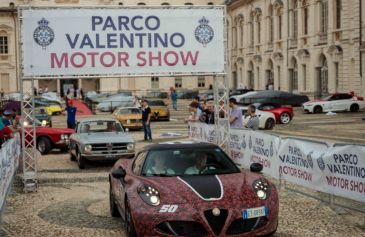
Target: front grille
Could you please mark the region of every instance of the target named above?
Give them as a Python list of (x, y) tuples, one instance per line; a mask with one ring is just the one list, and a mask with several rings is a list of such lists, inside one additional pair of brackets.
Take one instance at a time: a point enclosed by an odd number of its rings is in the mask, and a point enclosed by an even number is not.
[(126, 151), (127, 149), (127, 143), (112, 143), (114, 144), (108, 143), (103, 143), (99, 144), (92, 144), (92, 152), (99, 153), (117, 153), (120, 151)]
[(254, 230), (258, 229), (266, 225), (268, 222), (266, 217), (261, 217), (257, 218), (247, 219), (240, 218), (233, 221), (229, 227), (226, 233), (228, 235), (235, 235), (253, 231)]
[(200, 223), (191, 221), (171, 221), (167, 222), (163, 222), (157, 225), (156, 227), (159, 231), (169, 235), (178, 236), (187, 236), (198, 237), (207, 235), (207, 231), (205, 229)]
[(220, 233), (225, 224), (228, 215), (228, 211), (224, 209), (220, 209), (220, 215), (216, 216), (214, 216), (212, 210), (210, 210), (204, 211), (204, 215), (214, 233), (217, 235), (220, 235)]

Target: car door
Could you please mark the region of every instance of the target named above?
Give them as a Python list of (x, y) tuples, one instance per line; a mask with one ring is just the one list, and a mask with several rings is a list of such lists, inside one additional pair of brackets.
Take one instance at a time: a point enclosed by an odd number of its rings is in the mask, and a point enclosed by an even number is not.
[(146, 156), (146, 152), (144, 151), (137, 154), (131, 168), (131, 173), (129, 173), (126, 169), (127, 174), (124, 180), (123, 179), (117, 180), (117, 186), (118, 186), (116, 190), (117, 194), (116, 196), (116, 200), (119, 204), (119, 205), (125, 209), (124, 205), (125, 203), (125, 195), (133, 179), (131, 178), (134, 176), (139, 176), (142, 170), (144, 162)]
[(329, 98), (331, 99), (327, 99), (329, 100), (324, 102), (323, 111), (324, 112), (337, 111), (337, 105), (339, 98), (339, 96), (338, 95), (334, 95)]
[(352, 103), (351, 98), (352, 100), (352, 96), (348, 94), (340, 94), (339, 96), (339, 100), (337, 102), (336, 108), (337, 106), (337, 111), (344, 111), (349, 110)]

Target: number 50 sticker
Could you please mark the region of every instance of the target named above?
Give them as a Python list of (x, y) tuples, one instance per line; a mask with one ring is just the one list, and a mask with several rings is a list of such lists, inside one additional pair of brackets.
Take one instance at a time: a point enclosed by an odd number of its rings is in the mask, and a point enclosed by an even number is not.
[(178, 205), (163, 205), (159, 211), (161, 213), (173, 213), (178, 209)]

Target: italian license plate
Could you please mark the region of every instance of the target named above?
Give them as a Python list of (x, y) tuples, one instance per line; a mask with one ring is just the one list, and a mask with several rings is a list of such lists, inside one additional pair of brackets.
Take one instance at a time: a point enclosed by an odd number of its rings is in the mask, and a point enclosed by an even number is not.
[(243, 219), (248, 219), (260, 217), (268, 215), (268, 207), (267, 209), (264, 205), (263, 207), (254, 208), (246, 209), (243, 210)]
[(127, 120), (127, 124), (131, 124), (131, 120)]

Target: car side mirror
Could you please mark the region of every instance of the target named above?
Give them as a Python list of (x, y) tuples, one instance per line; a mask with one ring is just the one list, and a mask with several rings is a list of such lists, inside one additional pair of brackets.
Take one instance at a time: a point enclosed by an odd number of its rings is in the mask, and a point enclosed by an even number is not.
[(113, 171), (112, 174), (113, 178), (118, 179), (124, 179), (126, 175), (126, 172), (124, 168), (120, 167), (119, 168)]
[(260, 173), (263, 169), (263, 165), (259, 163), (252, 163), (250, 166), (250, 171), (253, 172)]

